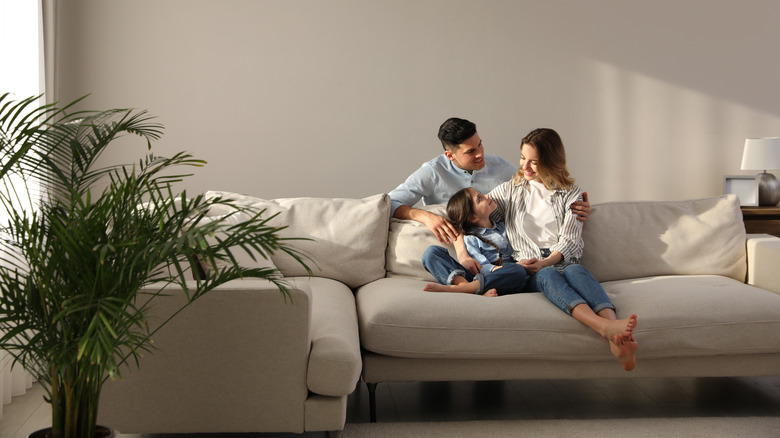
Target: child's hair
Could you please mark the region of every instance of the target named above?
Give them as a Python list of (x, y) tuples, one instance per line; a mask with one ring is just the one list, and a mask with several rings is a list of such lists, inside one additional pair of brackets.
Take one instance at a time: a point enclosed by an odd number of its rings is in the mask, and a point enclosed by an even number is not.
[[(538, 154), (538, 174), (541, 180), (546, 187), (551, 190), (559, 189), (568, 190), (572, 188), (575, 180), (571, 177), (566, 165), (565, 149), (561, 138), (557, 132), (552, 129), (546, 128), (540, 128), (532, 131), (522, 139), (521, 146), (527, 144), (535, 147)], [(523, 180), (523, 173), (521, 168), (513, 178), (513, 182), (516, 184)]]
[(449, 219), (453, 224), (458, 232), (465, 235), (471, 235), (476, 237), (486, 243), (495, 247), (499, 255), (498, 260), (495, 264), (500, 266), (502, 261), (502, 254), (500, 249), (496, 244), (485, 238), (470, 232), (469, 231), (473, 226), (469, 219), (475, 214), (471, 197), (469, 192), (469, 188), (464, 188), (455, 193), (448, 202), (447, 207), (447, 214)]
[(464, 233), (472, 226), (469, 220), (474, 214), (473, 206), (470, 194), (467, 187), (455, 193), (448, 202), (447, 207), (447, 214), (450, 220), (453, 224), (458, 232)]

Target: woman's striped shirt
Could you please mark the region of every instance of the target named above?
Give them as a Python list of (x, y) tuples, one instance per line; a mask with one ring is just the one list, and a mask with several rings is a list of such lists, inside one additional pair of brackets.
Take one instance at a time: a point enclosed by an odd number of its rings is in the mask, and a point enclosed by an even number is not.
[[(525, 217), (527, 203), (530, 195), (527, 181), (523, 180), (518, 183), (510, 181), (500, 184), (488, 194), (499, 206), (490, 218), (496, 221), (504, 220), (508, 237), (514, 251), (513, 256), (515, 261), (533, 258), (542, 259), (541, 251), (537, 244), (524, 232), (522, 224)], [(561, 252), (564, 260), (556, 266), (564, 266), (579, 262), (583, 252), (584, 243), (581, 236), (583, 224), (577, 218), (571, 210), (571, 204), (582, 199), (583, 190), (574, 185), (570, 190), (558, 189), (554, 191), (552, 207), (558, 228), (558, 242), (548, 249)]]

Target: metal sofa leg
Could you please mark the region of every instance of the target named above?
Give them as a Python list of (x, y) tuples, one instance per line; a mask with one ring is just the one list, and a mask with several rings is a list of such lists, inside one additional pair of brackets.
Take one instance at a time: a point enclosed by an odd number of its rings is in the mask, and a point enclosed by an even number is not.
[(369, 392), (369, 400), (370, 418), (370, 422), (375, 424), (376, 420), (376, 388), (378, 383), (372, 383), (366, 382), (367, 387)]

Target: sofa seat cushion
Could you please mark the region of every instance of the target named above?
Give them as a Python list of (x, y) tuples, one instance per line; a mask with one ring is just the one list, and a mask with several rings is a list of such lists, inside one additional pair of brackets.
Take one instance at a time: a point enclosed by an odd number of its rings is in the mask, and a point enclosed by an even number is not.
[[(542, 293), (534, 292), (492, 298), (468, 294), (423, 292), (424, 281), (397, 277), (378, 280), (362, 287), (356, 293), (361, 342), (364, 349), (389, 356), (416, 358), (532, 358), (559, 360), (602, 360), (610, 354), (605, 340), (549, 302)], [(635, 333), (640, 346), (637, 357), (678, 357), (780, 352), (780, 296), (721, 276), (664, 276), (659, 277), (617, 281), (603, 284), (622, 319), (636, 312), (639, 323)]]
[(637, 338), (642, 340), (640, 348), (642, 357), (653, 358), (780, 353), (780, 295), (724, 277), (707, 275), (693, 276), (664, 276), (608, 282), (602, 285), (613, 300), (626, 314), (631, 308), (641, 312)]
[(311, 291), (311, 325), (310, 329), (311, 347), (307, 372), (307, 387), (312, 393), (329, 396), (345, 396), (353, 392), (362, 368), (357, 318), (353, 292), (343, 284), (330, 279), (314, 277), (301, 277), (290, 280), (299, 287), (303, 282)]

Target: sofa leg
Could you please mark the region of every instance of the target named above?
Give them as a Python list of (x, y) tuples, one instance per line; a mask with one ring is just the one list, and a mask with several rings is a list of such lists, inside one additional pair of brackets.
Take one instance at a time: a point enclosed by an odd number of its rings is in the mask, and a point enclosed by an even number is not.
[(377, 383), (370, 383), (366, 382), (369, 393), (369, 398), (370, 420), (371, 424), (376, 422), (376, 391)]

